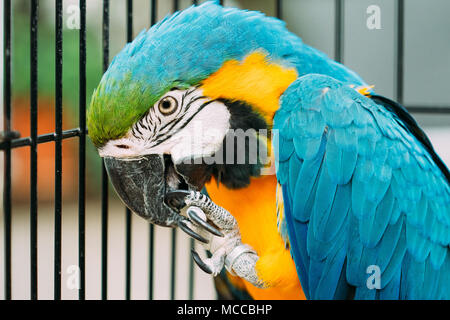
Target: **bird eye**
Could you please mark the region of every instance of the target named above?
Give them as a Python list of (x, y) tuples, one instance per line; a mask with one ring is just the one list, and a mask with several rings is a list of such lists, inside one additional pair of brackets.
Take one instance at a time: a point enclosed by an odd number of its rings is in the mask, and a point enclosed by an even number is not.
[(158, 107), (160, 112), (164, 115), (167, 115), (165, 116), (172, 114), (177, 110), (178, 104), (177, 100), (173, 97), (171, 96), (167, 96), (160, 100)]

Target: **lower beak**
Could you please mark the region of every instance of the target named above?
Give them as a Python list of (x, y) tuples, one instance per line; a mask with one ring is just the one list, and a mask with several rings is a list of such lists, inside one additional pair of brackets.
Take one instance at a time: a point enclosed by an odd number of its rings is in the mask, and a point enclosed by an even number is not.
[(162, 155), (153, 154), (134, 159), (122, 159), (110, 157), (105, 157), (104, 161), (106, 169), (112, 184), (116, 192), (127, 207), (140, 216), (157, 225), (173, 227), (176, 226), (180, 217), (177, 212), (165, 204), (163, 200), (166, 193), (165, 168), (164, 159)]

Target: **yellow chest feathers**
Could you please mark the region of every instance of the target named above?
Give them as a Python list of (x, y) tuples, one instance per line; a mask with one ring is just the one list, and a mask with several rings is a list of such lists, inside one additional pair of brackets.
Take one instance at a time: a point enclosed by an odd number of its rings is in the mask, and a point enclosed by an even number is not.
[(205, 186), (209, 195), (216, 204), (227, 209), (237, 220), (240, 230), (243, 243), (251, 245), (256, 251), (260, 258), (257, 263), (256, 268), (259, 276), (273, 287), (266, 289), (259, 289), (243, 280), (233, 279), (242, 283), (254, 299), (305, 299), (291, 255), (278, 231), (277, 225), (276, 202), (276, 188), (277, 184), (276, 177), (272, 175), (251, 179), (251, 183), (247, 188), (232, 190), (217, 184), (214, 179)]

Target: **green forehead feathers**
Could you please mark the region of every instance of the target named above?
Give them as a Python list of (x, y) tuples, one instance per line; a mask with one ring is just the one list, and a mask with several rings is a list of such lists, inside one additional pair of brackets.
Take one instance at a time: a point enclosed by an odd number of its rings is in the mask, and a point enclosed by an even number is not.
[(168, 84), (166, 88), (158, 90), (149, 86), (141, 80), (133, 81), (131, 72), (127, 72), (121, 80), (103, 78), (100, 84), (94, 92), (92, 98), (90, 107), (88, 111), (88, 125), (89, 135), (94, 144), (97, 148), (101, 147), (109, 141), (123, 137), (131, 127), (135, 123), (149, 110), (164, 93), (174, 86), (181, 87), (186, 86), (179, 83)]

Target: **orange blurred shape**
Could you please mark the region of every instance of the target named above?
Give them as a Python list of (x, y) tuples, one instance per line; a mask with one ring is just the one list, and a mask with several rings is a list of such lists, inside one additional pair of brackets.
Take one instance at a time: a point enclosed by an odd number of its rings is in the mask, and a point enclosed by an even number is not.
[[(38, 200), (44, 202), (53, 201), (55, 193), (55, 142), (47, 142), (38, 144), (37, 152)], [(14, 148), (12, 152), (12, 197), (14, 201), (21, 202), (25, 202), (29, 201), (30, 193), (30, 146), (23, 146), (25, 147)], [(77, 147), (78, 143), (77, 138), (75, 137), (64, 140), (62, 144), (62, 196), (64, 200), (68, 200), (75, 199), (77, 195), (78, 159)], [(14, 100), (13, 106), (12, 125), (13, 129), (20, 132), (21, 138), (30, 136), (30, 111), (29, 100), (22, 98)], [(54, 102), (50, 99), (41, 98), (38, 102), (38, 135), (52, 133), (55, 129), (55, 117)], [(66, 117), (63, 117), (63, 123), (67, 122)]]

